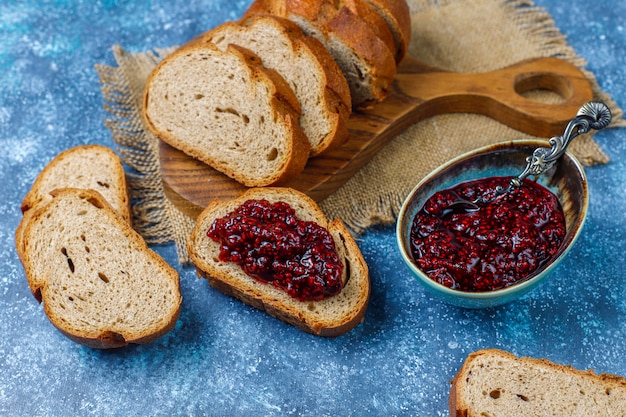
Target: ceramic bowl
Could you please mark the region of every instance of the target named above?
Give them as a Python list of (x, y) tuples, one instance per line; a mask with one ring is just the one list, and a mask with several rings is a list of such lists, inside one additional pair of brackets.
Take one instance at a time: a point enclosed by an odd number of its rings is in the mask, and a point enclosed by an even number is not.
[(552, 168), (540, 176), (536, 180), (555, 194), (559, 199), (564, 211), (566, 220), (566, 236), (556, 255), (549, 261), (523, 281), (503, 289), (484, 292), (469, 292), (451, 289), (434, 281), (418, 268), (411, 256), (409, 240), (412, 220), (428, 198), (436, 192), (453, 186), (464, 181), (494, 176), (516, 176), (526, 167), (526, 159), (538, 147), (550, 147), (547, 141), (531, 140), (519, 140), (484, 147), (458, 157), (435, 170), (422, 180), (410, 193), (404, 202), (398, 217), (396, 232), (398, 245), (404, 261), (412, 274), (429, 292), (451, 304), (466, 308), (487, 308), (507, 303), (519, 298), (538, 286), (553, 270), (567, 254), (579, 235), (585, 221), (588, 207), (588, 187), (583, 168), (576, 158), (569, 153), (565, 153)]

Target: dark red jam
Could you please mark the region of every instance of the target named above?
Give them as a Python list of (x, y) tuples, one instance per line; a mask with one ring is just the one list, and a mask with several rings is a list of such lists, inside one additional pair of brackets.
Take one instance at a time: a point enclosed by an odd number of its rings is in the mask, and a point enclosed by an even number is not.
[(319, 300), (339, 293), (343, 286), (342, 276), (343, 266), (336, 251), (334, 241), (328, 230), (313, 222), (298, 219), (293, 208), (284, 202), (270, 203), (266, 200), (248, 200), (234, 211), (223, 217), (215, 220), (207, 232), (208, 237), (221, 244), (219, 261), (236, 263), (251, 277), (261, 282), (268, 283), (287, 292), (291, 297), (303, 301)]
[(557, 197), (543, 186), (531, 180), (524, 180), (522, 185), (488, 203), (479, 203), (479, 209), (475, 211), (448, 212), (446, 208), (459, 196), (470, 201), (483, 196), (488, 200), (493, 197), (497, 186), (507, 187), (510, 177), (491, 177), (461, 183), (452, 188), (440, 191), (431, 196), (414, 218), (410, 234), (412, 255), (417, 266), (436, 282), (454, 289), (471, 292), (482, 292), (504, 288), (521, 281), (537, 270), (555, 255), (562, 243), (565, 235), (565, 223), (563, 211)]

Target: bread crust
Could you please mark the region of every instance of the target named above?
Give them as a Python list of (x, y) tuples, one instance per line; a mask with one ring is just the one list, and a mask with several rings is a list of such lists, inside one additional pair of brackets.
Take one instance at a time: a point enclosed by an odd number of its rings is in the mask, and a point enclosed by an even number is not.
[[(188, 251), (200, 277), (207, 279), (211, 286), (306, 332), (325, 337), (334, 337), (347, 332), (363, 321), (369, 300), (370, 289), (368, 268), (354, 240), (340, 220), (327, 221), (324, 215), (314, 201), (302, 193), (288, 188), (267, 187), (250, 189), (240, 197), (227, 202), (213, 202), (199, 215), (195, 228), (188, 241)], [(215, 261), (219, 252), (219, 245), (206, 236), (207, 229), (214, 220), (225, 215), (250, 199), (266, 199), (271, 202), (286, 201), (294, 207), (299, 218), (309, 221), (314, 221), (331, 232), (339, 253), (343, 258), (344, 264), (349, 275), (343, 289), (339, 294), (320, 301), (299, 301), (292, 298), (283, 291), (266, 284), (253, 280), (234, 264)], [(330, 316), (331, 308), (341, 310), (338, 314)]]
[(411, 19), (410, 10), (408, 4), (405, 0), (365, 0), (381, 17), (387, 24), (394, 38), (396, 63), (400, 63), (407, 53), (411, 37), (412, 28), (411, 27)]
[[(149, 130), (156, 136), (172, 146), (209, 165), (248, 187), (276, 185), (289, 181), (301, 173), (309, 157), (310, 145), (298, 122), (300, 111), (298, 100), (288, 84), (277, 72), (264, 67), (260, 58), (251, 51), (236, 45), (230, 45), (224, 53), (213, 44), (203, 42), (197, 37), (163, 59), (150, 75), (147, 81), (143, 96), (142, 115)], [(283, 126), (286, 133), (282, 138), (283, 163), (272, 172), (260, 177), (250, 170), (259, 164), (260, 160), (250, 161), (246, 170), (235, 169), (231, 163), (225, 162), (206, 149), (205, 145), (199, 146), (189, 143), (188, 138), (181, 138), (158, 127), (158, 120), (153, 120), (152, 111), (151, 88), (162, 69), (174, 63), (179, 58), (197, 53), (209, 54), (216, 57), (226, 54), (236, 57), (247, 71), (249, 83), (264, 85), (265, 90), (270, 93), (269, 101), (275, 120)], [(191, 96), (195, 92), (189, 92)]]
[[(326, 0), (305, 1), (297, 0), (255, 0), (244, 14), (244, 19), (252, 15), (260, 13), (268, 13), (287, 18), (297, 23), (299, 19), (304, 19), (317, 29), (318, 34), (313, 36), (319, 39), (331, 52), (340, 66), (351, 87), (352, 105), (354, 109), (366, 108), (386, 98), (388, 94), (388, 89), (396, 76), (396, 64), (393, 51), (390, 49), (389, 30), (384, 21), (365, 3), (360, 0), (341, 1), (336, 3)], [(357, 76), (351, 73), (354, 69), (342, 64), (329, 45), (334, 39), (343, 43), (357, 57), (369, 66), (371, 81), (369, 97), (364, 97), (354, 89)], [(387, 33), (386, 42), (379, 37), (376, 32)], [(367, 17), (368, 23), (360, 14)]]
[[(589, 380), (608, 389), (617, 388), (622, 390), (626, 390), (626, 379), (621, 376), (603, 373), (604, 374), (596, 374), (592, 369), (586, 370), (580, 370), (568, 365), (557, 364), (546, 359), (541, 359), (526, 357), (518, 357), (506, 351), (492, 348), (490, 349), (484, 349), (471, 353), (466, 359), (463, 365), (459, 371), (451, 381), (451, 386), (449, 398), (449, 409), (451, 417), (479, 417), (483, 415), (480, 410), (473, 410), (470, 403), (466, 399), (463, 392), (464, 386), (470, 373), (474, 361), (486, 357), (493, 358), (493, 360), (504, 359), (512, 361), (532, 367), (540, 367), (544, 369), (545, 373), (566, 374), (575, 379), (582, 379)], [(608, 413), (610, 410), (602, 410)]]
[[(65, 188), (52, 191), (53, 200), (36, 208), (24, 231), (24, 257), (22, 261), (29, 287), (39, 302), (43, 304), (43, 310), (50, 321), (60, 332), (72, 340), (85, 346), (104, 349), (115, 348), (131, 344), (143, 344), (151, 342), (172, 330), (179, 316), (182, 301), (178, 273), (158, 255), (147, 247), (145, 242), (122, 217), (118, 215), (101, 194), (93, 190)], [(67, 293), (57, 295), (58, 285), (52, 290), (50, 284), (57, 274), (63, 274), (60, 270), (44, 270), (34, 263), (41, 258), (35, 256), (42, 240), (50, 237), (38, 235), (36, 227), (47, 222), (57, 208), (56, 203), (63, 199), (83, 200), (100, 209), (98, 213), (102, 219), (103, 224), (112, 225), (125, 236), (128, 242), (108, 242), (103, 245), (120, 245), (127, 244), (130, 249), (141, 253), (150, 263), (153, 272), (159, 271), (169, 282), (168, 287), (174, 290), (172, 297), (174, 304), (170, 306), (166, 317), (158, 317), (148, 326), (135, 331), (132, 323), (133, 330), (114, 330), (106, 324), (90, 323), (81, 329), (77, 329), (76, 321), (67, 317), (65, 308), (58, 310), (54, 307), (50, 297), (68, 297), (72, 303), (72, 297), (81, 298), (98, 297), (98, 288), (91, 286), (82, 293), (76, 293), (66, 289)], [(53, 225), (60, 233), (52, 239), (51, 249), (56, 251), (58, 246), (72, 245), (70, 237), (64, 229), (74, 225), (68, 217), (68, 225)], [(94, 260), (85, 259), (86, 263), (94, 262), (99, 269), (99, 263), (106, 259), (107, 253), (98, 253), (91, 244), (91, 249), (85, 253)], [(73, 278), (79, 280), (77, 285), (89, 285), (81, 283), (88, 280), (77, 270), (78, 275)], [(113, 312), (124, 316), (124, 311)], [(60, 212), (60, 217), (67, 214)], [(147, 277), (137, 277), (142, 280)]]

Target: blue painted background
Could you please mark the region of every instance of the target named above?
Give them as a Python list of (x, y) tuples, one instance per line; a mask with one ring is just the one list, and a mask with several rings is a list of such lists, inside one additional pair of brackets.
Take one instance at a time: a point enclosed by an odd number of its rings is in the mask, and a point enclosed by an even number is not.
[[(626, 375), (626, 281), (624, 271), (626, 256), (626, 134), (622, 128), (599, 132), (596, 139), (613, 160), (610, 164), (587, 169), (591, 198), (588, 221), (576, 246), (544, 286), (515, 303), (489, 310), (471, 311), (451, 307), (432, 298), (413, 283), (397, 252), (393, 227), (369, 229), (358, 242), (371, 270), (372, 296), (365, 323), (346, 335), (332, 340), (313, 337), (214, 291), (189, 268), (180, 268), (184, 305), (176, 329), (153, 344), (110, 351), (93, 350), (72, 343), (53, 328), (30, 293), (14, 249), (13, 234), (20, 219), (19, 204), (42, 167), (60, 151), (79, 144), (96, 143), (114, 146), (109, 132), (103, 125), (105, 114), (95, 63), (115, 65), (110, 47), (116, 43), (133, 52), (179, 44), (206, 29), (241, 15), (249, 2), (232, 0), (183, 2), (165, 1), (75, 1), (0, 0), (0, 240), (3, 249), (0, 253), (0, 416), (166, 416), (379, 415), (446, 416), (449, 382), (468, 353), (481, 348), (499, 347), (520, 355), (543, 357), (585, 369)], [(626, 3), (621, 0), (603, 1), (601, 9), (589, 11), (592, 3), (584, 0), (536, 0), (536, 4), (545, 6), (578, 54), (587, 59), (602, 88), (625, 109)], [(174, 265), (177, 256), (172, 245), (154, 248)]]

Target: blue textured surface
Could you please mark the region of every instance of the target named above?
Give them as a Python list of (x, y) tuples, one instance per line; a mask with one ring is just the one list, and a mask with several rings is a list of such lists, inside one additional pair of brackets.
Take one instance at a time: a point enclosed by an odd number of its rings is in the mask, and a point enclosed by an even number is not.
[[(102, 125), (105, 118), (95, 63), (114, 64), (110, 46), (118, 43), (131, 52), (179, 44), (207, 28), (239, 16), (249, 1), (200, 1), (192, 2), (103, 0), (99, 1), (0, 0), (0, 183), (0, 241), (4, 249), (0, 255), (0, 416), (59, 416), (82, 415), (112, 416), (289, 415), (391, 415), (446, 416), (449, 382), (468, 353), (481, 348), (500, 347), (521, 355), (544, 357), (581, 368), (626, 375), (626, 281), (623, 270), (626, 259), (626, 142), (623, 128), (600, 132), (595, 138), (612, 159), (611, 164), (587, 169), (591, 198), (588, 222), (575, 247), (544, 286), (515, 303), (492, 309), (475, 311), (453, 308), (430, 297), (412, 281), (397, 251), (393, 227), (369, 229), (359, 243), (371, 270), (372, 296), (365, 323), (341, 338), (323, 339), (306, 334), (210, 289), (190, 268), (180, 268), (184, 303), (179, 323), (170, 334), (150, 345), (101, 352), (72, 343), (53, 328), (30, 293), (14, 249), (13, 235), (20, 218), (19, 204), (37, 174), (57, 152), (79, 144), (95, 142), (113, 146), (110, 132)], [(620, 0), (602, 2), (602, 9), (589, 11), (590, 3), (584, 0), (536, 0), (537, 5), (545, 6), (578, 54), (587, 59), (600, 84), (624, 108), (626, 104), (626, 76), (624, 72), (626, 3)], [(169, 245), (156, 248), (170, 263), (176, 264), (174, 248)]]

